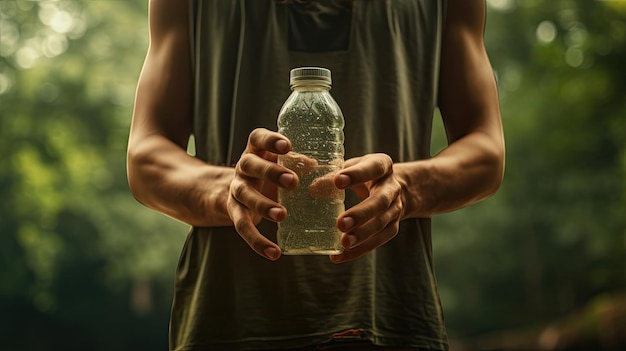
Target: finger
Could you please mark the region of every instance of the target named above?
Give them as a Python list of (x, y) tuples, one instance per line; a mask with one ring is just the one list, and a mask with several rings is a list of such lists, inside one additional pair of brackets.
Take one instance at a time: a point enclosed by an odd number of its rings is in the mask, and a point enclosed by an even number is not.
[(268, 151), (274, 154), (285, 154), (291, 150), (291, 143), (289, 139), (279, 133), (262, 128), (257, 128), (252, 131), (249, 136), (246, 151), (259, 155), (263, 155)]
[(267, 181), (279, 186), (290, 189), (296, 186), (298, 182), (298, 179), (295, 173), (287, 168), (252, 154), (243, 154), (237, 164), (236, 169), (237, 175), (253, 179)]
[(309, 194), (313, 197), (322, 198), (326, 198), (343, 199), (343, 191), (335, 186), (334, 182), (334, 178), (337, 172), (331, 172), (321, 177), (314, 179), (309, 186)]
[(346, 249), (351, 249), (369, 242), (373, 238), (389, 231), (389, 234), (394, 235), (396, 234), (399, 227), (399, 222), (402, 211), (401, 201), (397, 200), (387, 211), (372, 218), (364, 224), (344, 233), (342, 237), (342, 244)]
[(280, 248), (274, 243), (261, 234), (256, 227), (253, 219), (251, 215), (243, 205), (234, 199), (228, 200), (228, 210), (237, 232), (252, 249), (261, 256), (273, 261), (277, 260), (281, 254)]
[(247, 210), (252, 212), (255, 215), (277, 222), (284, 220), (286, 216), (286, 211), (284, 207), (264, 195), (254, 187), (250, 186), (240, 178), (236, 178), (231, 182), (230, 191), (232, 198)]
[[(399, 203), (400, 187), (398, 186), (383, 186), (384, 182), (374, 186), (370, 193), (371, 195), (339, 216), (337, 220), (337, 226), (341, 231), (346, 232), (351, 230), (355, 227), (360, 226), (371, 220), (376, 220), (376, 218), (387, 211), (393, 203)], [(350, 221), (346, 221), (345, 218), (350, 218)]]
[[(331, 261), (335, 263), (343, 263), (352, 261), (372, 251), (388, 242), (397, 235), (398, 229), (397, 223), (389, 226), (376, 235), (370, 237), (368, 240), (357, 246), (349, 249), (345, 249), (341, 254), (330, 256)], [(344, 241), (345, 237), (342, 237), (342, 241)]]
[(366, 183), (365, 182), (379, 179), (393, 172), (393, 161), (390, 156), (381, 153), (364, 156), (358, 159), (346, 161), (346, 167), (339, 173), (335, 179), (336, 186), (343, 189), (354, 184)]
[(280, 164), (285, 167), (294, 171), (301, 175), (308, 174), (318, 166), (318, 162), (316, 159), (308, 157), (305, 155), (291, 151), (284, 155), (280, 157)]

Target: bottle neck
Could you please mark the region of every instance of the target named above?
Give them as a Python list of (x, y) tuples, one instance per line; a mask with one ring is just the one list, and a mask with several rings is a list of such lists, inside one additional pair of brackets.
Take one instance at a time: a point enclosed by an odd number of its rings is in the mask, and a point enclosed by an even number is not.
[(291, 86), (291, 90), (300, 92), (303, 91), (329, 91), (331, 87), (329, 86), (331, 85), (321, 84), (297, 84)]

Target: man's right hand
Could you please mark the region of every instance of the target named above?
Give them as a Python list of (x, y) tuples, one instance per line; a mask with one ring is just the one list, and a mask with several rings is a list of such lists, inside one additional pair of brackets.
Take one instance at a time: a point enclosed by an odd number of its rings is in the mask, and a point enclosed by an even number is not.
[(260, 128), (253, 130), (250, 134), (246, 148), (235, 167), (235, 176), (231, 182), (229, 196), (227, 202), (228, 213), (238, 233), (248, 244), (258, 254), (271, 260), (277, 260), (281, 254), (280, 248), (274, 243), (259, 232), (255, 225), (263, 218), (276, 222), (284, 220), (287, 215), (286, 209), (277, 202), (277, 186), (292, 190), (298, 183), (297, 175), (293, 171), (277, 164), (278, 155), (285, 154), (291, 150), (291, 142), (279, 133)]

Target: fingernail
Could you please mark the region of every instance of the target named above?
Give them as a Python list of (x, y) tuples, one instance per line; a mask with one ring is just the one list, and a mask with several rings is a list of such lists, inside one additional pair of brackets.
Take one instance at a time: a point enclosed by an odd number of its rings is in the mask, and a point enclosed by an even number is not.
[(282, 209), (277, 207), (272, 207), (268, 212), (268, 216), (275, 221), (277, 221), (279, 218), (283, 211)]
[(269, 247), (264, 250), (265, 255), (270, 259), (276, 259), (278, 256), (278, 251), (276, 248), (272, 247)]
[(347, 235), (346, 237), (347, 237), (349, 244), (349, 246), (350, 248), (354, 246), (355, 245), (357, 240), (355, 236), (351, 235)]
[(349, 186), (351, 181), (349, 176), (345, 175), (340, 175), (339, 178), (339, 184), (341, 188), (345, 188), (345, 187)]
[(276, 150), (280, 152), (286, 152), (288, 147), (288, 145), (287, 141), (281, 139), (281, 140), (276, 141), (275, 146)]
[(342, 219), (344, 220), (343, 221), (344, 231), (346, 231), (352, 227), (353, 225), (354, 227), (354, 219), (350, 217), (346, 217)]
[(294, 176), (292, 174), (288, 173), (282, 173), (279, 178), (279, 182), (282, 186), (286, 188), (290, 187), (294, 180)]

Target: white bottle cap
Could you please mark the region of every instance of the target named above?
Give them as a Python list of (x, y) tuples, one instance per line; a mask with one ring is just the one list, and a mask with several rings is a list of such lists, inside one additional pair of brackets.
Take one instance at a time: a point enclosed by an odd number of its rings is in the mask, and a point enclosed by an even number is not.
[(332, 85), (331, 72), (329, 69), (318, 67), (298, 67), (300, 68), (295, 68), (290, 71), (290, 85), (293, 86), (302, 84), (313, 85), (323, 85), (330, 86)]

